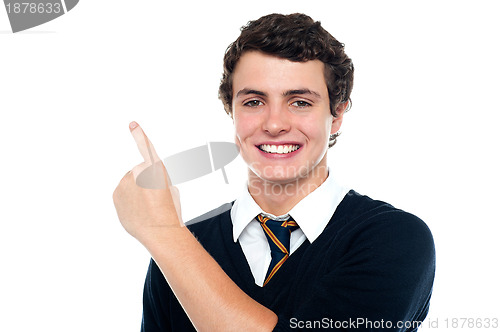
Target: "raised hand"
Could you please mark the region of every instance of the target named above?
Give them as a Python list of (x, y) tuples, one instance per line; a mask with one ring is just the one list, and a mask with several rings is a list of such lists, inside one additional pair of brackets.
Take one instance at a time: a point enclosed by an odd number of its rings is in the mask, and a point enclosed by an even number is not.
[(195, 327), (199, 331), (271, 331), (276, 324), (278, 318), (274, 313), (251, 298), (238, 287), (197, 240), (181, 220), (178, 191), (170, 184), (167, 172), (151, 143), (140, 127), (133, 121), (129, 127), (145, 162), (136, 166), (123, 177), (113, 194), (114, 203), (120, 220), (124, 228), (145, 246), (160, 269), (163, 275)]
[(143, 163), (137, 165), (122, 178), (113, 194), (113, 200), (122, 226), (134, 237), (147, 247), (153, 241), (160, 238), (161, 234), (168, 231), (168, 228), (183, 226), (180, 210), (179, 194), (177, 188), (171, 185), (168, 174), (161, 160), (158, 156), (152, 144), (140, 126), (136, 122), (131, 122), (129, 127), (140, 152), (144, 159)]

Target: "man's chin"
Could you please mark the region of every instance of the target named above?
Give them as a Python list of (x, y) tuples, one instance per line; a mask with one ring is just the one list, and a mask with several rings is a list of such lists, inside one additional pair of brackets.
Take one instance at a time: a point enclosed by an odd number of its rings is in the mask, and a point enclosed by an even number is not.
[(264, 170), (254, 172), (260, 180), (274, 184), (291, 184), (299, 182), (301, 178), (305, 177), (307, 175), (307, 171), (300, 172), (294, 169), (290, 170), (291, 169), (274, 169), (272, 172)]

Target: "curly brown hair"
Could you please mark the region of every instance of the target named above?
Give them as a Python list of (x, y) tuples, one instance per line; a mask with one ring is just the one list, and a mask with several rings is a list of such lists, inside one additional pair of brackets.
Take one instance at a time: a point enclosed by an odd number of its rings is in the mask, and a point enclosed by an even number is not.
[(315, 22), (312, 18), (304, 14), (298, 13), (289, 15), (273, 14), (264, 16), (255, 21), (251, 21), (241, 28), (241, 35), (227, 48), (224, 58), (224, 72), (219, 88), (219, 96), (227, 113), (232, 116), (232, 100), (233, 96), (232, 85), (232, 75), (238, 61), (245, 51), (256, 50), (292, 61), (303, 62), (316, 59), (322, 61), (325, 65), (325, 79), (328, 91), (330, 103), (330, 109), (333, 116), (337, 117), (336, 107), (341, 103), (348, 102), (348, 109), (351, 105), (350, 95), (353, 85), (353, 76), (354, 68), (351, 59), (344, 53), (344, 45), (338, 41), (322, 27), (319, 21)]

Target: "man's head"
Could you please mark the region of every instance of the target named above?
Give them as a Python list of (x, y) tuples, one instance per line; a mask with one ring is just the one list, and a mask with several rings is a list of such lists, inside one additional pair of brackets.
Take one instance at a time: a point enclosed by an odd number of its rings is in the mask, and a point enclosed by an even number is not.
[(296, 183), (306, 184), (312, 188), (319, 186), (327, 176), (327, 149), (334, 144), (329, 135), (337, 134), (342, 122), (344, 112), (349, 104), (353, 77), (352, 61), (343, 53), (343, 46), (318, 24), (304, 14), (283, 15), (272, 14), (251, 22), (243, 28), (240, 37), (227, 49), (224, 61), (224, 72), (219, 93), (227, 112), (231, 115), (235, 128), (235, 141), (240, 150), (240, 154), (249, 167), (249, 181), (259, 185), (274, 184), (281, 186)]
[(331, 112), (333, 116), (337, 117), (337, 109), (341, 104), (350, 103), (350, 94), (352, 90), (354, 69), (351, 59), (344, 53), (343, 44), (339, 42), (325, 30), (321, 26), (320, 22), (316, 22), (306, 15), (298, 14), (283, 15), (279, 14), (271, 14), (250, 22), (242, 28), (241, 33), (237, 40), (228, 47), (224, 59), (224, 71), (219, 90), (219, 97), (223, 102), (226, 112), (232, 116), (233, 86), (232, 82), (234, 70), (238, 61), (245, 52), (252, 50), (257, 50), (267, 54), (297, 62), (303, 62), (311, 60), (319, 60), (325, 64), (324, 76), (328, 91)]

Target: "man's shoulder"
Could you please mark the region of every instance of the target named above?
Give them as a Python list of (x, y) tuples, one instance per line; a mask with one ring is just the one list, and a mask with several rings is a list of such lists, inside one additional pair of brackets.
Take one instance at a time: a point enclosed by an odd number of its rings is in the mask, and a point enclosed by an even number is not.
[(199, 229), (204, 229), (202, 228), (213, 226), (213, 224), (229, 218), (230, 221), (230, 211), (235, 201), (226, 203), (212, 210), (192, 219), (185, 223), (185, 224), (191, 231), (195, 231)]
[(335, 214), (338, 214), (338, 220), (347, 228), (355, 233), (368, 231), (373, 232), (379, 236), (384, 233), (391, 237), (396, 237), (416, 239), (421, 242), (426, 242), (428, 246), (433, 247), (433, 241), (432, 234), (426, 223), (422, 219), (411, 213), (403, 210), (383, 201), (370, 198), (370, 196), (362, 195), (351, 189), (345, 197)]
[(338, 210), (340, 211), (343, 217), (348, 217), (352, 219), (361, 217), (365, 217), (368, 215), (372, 215), (374, 216), (395, 211), (403, 211), (386, 202), (379, 200), (374, 199), (368, 196), (359, 193), (354, 190), (350, 190), (345, 196), (340, 205)]
[(229, 253), (228, 247), (234, 246), (231, 216), (230, 215), (231, 209), (233, 202), (221, 205), (217, 208), (206, 213), (189, 221), (185, 224), (190, 231), (209, 253), (217, 260), (220, 265), (225, 265), (223, 261)]
[(338, 208), (339, 217), (351, 219), (361, 219), (365, 220), (368, 218), (385, 218), (393, 214), (397, 215), (400, 217), (413, 219), (415, 218), (421, 220), (411, 213), (407, 212), (384, 201), (378, 200), (365, 195), (360, 194), (354, 190), (350, 190), (345, 196)]

